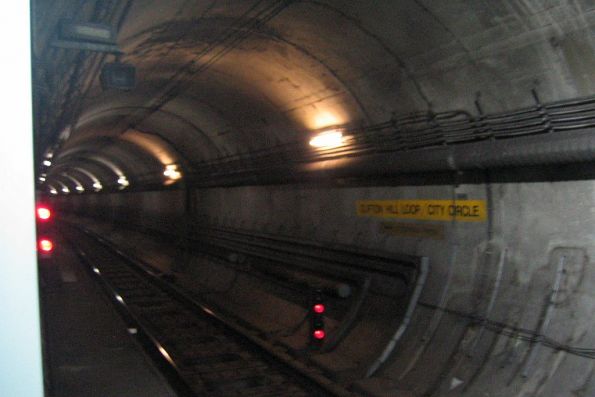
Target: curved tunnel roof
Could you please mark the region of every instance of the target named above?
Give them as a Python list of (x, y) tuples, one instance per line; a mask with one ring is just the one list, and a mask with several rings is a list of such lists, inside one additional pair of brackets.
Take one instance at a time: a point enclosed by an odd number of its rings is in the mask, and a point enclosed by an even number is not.
[[(335, 127), (361, 131), (409, 114), (452, 112), (494, 114), (587, 95), (594, 90), (592, 41), (593, 9), (588, 2), (525, 2), (517, 4), (503, 1), (481, 2), (450, 1), (444, 3), (409, 1), (375, 3), (342, 1), (195, 2), (175, 1), (147, 4), (143, 2), (101, 2), (81, 8), (72, 7), (76, 18), (114, 24), (121, 20), (118, 38), (124, 61), (137, 67), (137, 86), (132, 92), (102, 91), (97, 83), (97, 63), (111, 58), (40, 45), (37, 52), (43, 73), (58, 72), (46, 85), (57, 86), (64, 77), (60, 72), (74, 68), (80, 81), (87, 84), (85, 92), (71, 93), (53, 92), (43, 99), (70, 104), (77, 109), (59, 120), (63, 125), (41, 125), (46, 146), (56, 143), (57, 130), (70, 127), (73, 131), (57, 152), (69, 153), (72, 149), (88, 147), (115, 162), (124, 162), (132, 174), (147, 174), (146, 164), (108, 152), (107, 146), (133, 144), (160, 163), (159, 153), (173, 153), (186, 167), (238, 155), (249, 158), (252, 153), (285, 145), (307, 142), (312, 132)], [(45, 13), (47, 5), (40, 2), (36, 16), (44, 22), (37, 30), (37, 43), (50, 43), (55, 32), (46, 28), (58, 22), (58, 13)], [(146, 139), (131, 139), (130, 129), (155, 136), (149, 149)], [(113, 139), (109, 145), (94, 145), (101, 136)], [(63, 1), (64, 13), (72, 4)]]
[[(466, 1), (233, 0), (34, 1), (34, 70), (37, 154), (40, 188), (58, 196), (55, 201), (72, 213), (89, 215), (89, 224), (100, 231), (117, 230), (114, 239), (134, 250), (140, 247), (163, 263), (180, 260), (216, 291), (233, 278), (222, 299), (230, 310), (273, 330), (271, 314), (257, 311), (270, 303), (288, 325), (303, 313), (269, 291), (257, 274), (263, 269), (241, 262), (253, 252), (285, 260), (274, 277), (302, 279), (331, 276), (342, 282), (357, 273), (362, 296), (372, 295), (347, 329), (339, 349), (313, 359), (339, 377), (357, 374), (373, 396), (402, 388), (404, 395), (480, 395), (506, 396), (588, 394), (595, 389), (592, 364), (593, 256), (595, 129), (595, 3), (589, 0)], [(107, 24), (117, 30), (118, 55), (80, 49), (89, 43), (60, 44), (61, 20)], [(150, 236), (122, 232), (127, 221), (135, 231), (146, 229), (190, 243), (193, 238), (226, 258), (213, 265), (177, 252), (157, 252), (166, 245)], [(136, 67), (136, 86), (129, 90), (102, 89), (100, 74), (105, 65), (121, 62)], [(405, 277), (385, 274), (402, 256), (412, 258)], [(422, 204), (445, 212), (431, 217), (414, 216)], [(327, 249), (347, 263), (315, 262)], [(388, 212), (386, 217), (361, 212), (361, 204)], [(455, 211), (475, 211), (476, 219), (458, 219)], [(403, 302), (415, 294), (414, 315)], [(375, 254), (387, 261), (379, 273)]]

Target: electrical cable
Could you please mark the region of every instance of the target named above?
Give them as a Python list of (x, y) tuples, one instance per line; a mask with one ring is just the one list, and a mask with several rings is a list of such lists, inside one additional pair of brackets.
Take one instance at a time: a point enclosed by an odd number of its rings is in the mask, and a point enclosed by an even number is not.
[(503, 323), (487, 319), (487, 318), (460, 311), (422, 302), (419, 302), (419, 305), (470, 320), (470, 325), (484, 325), (489, 330), (495, 333), (530, 343), (539, 343), (554, 350), (563, 351), (578, 356), (590, 359), (595, 359), (595, 348), (589, 348), (573, 346), (558, 342), (536, 331), (513, 326)]

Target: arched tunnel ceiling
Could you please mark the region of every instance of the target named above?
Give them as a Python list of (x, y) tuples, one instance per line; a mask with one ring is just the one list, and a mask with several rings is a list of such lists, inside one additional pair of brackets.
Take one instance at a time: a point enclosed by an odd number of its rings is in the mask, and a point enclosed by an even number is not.
[[(337, 1), (175, 1), (63, 1), (58, 3), (38, 1), (35, 10), (34, 47), (40, 91), (37, 108), (42, 117), (37, 129), (46, 148), (56, 144), (58, 131), (73, 125), (69, 140), (62, 142), (58, 152), (85, 146), (100, 154), (104, 147), (92, 145), (99, 137), (110, 137), (122, 145), (134, 144), (149, 157), (157, 152), (175, 152), (189, 164), (200, 164), (237, 155), (250, 158), (252, 153), (286, 144), (306, 142), (313, 131), (335, 126), (358, 130), (388, 122), (393, 118), (415, 113), (462, 111), (470, 114), (507, 112), (542, 103), (587, 96), (595, 89), (593, 40), (594, 6), (590, 1), (471, 2), (467, 1), (430, 2), (417, 0), (393, 2)], [(53, 48), (50, 44), (59, 20), (65, 16), (81, 21), (103, 22), (119, 28), (118, 43), (124, 53), (122, 60), (137, 67), (137, 87), (129, 92), (101, 91), (98, 82), (99, 65), (112, 58), (73, 50)], [(119, 138), (130, 129), (154, 135), (162, 147), (151, 151), (146, 144)], [(118, 160), (138, 176), (147, 172), (143, 163), (123, 157)]]
[[(180, 274), (198, 272), (196, 290), (219, 291), (227, 278), (227, 258), (261, 249), (262, 258), (278, 268), (268, 251), (269, 247), (288, 269), (304, 268), (343, 279), (343, 259), (333, 255), (319, 263), (311, 253), (322, 248), (347, 255), (344, 263), (379, 273), (377, 286), (362, 276), (361, 297), (371, 291), (379, 300), (358, 301), (349, 317), (363, 327), (346, 326), (344, 335), (358, 334), (317, 363), (339, 378), (355, 367), (377, 385), (379, 396), (401, 388), (415, 395), (530, 396), (592, 395), (595, 388), (593, 358), (593, 252), (595, 133), (595, 0), (391, 1), (307, 0), (38, 0), (34, 2), (34, 71), (37, 151), (41, 188), (71, 195), (54, 199), (67, 214), (83, 214), (92, 226), (121, 229), (121, 243), (133, 246), (143, 239), (129, 238), (124, 226), (158, 231), (226, 248), (213, 268), (179, 253), (157, 252), (151, 235), (137, 252), (168, 259), (174, 268), (183, 261)], [(127, 91), (103, 90), (98, 77), (103, 65), (114, 60), (114, 56), (53, 46), (61, 18), (107, 24), (117, 29), (121, 60), (136, 67), (137, 86)], [(234, 275), (224, 295), (242, 293), (222, 303), (260, 321), (269, 317), (270, 291), (256, 299), (253, 291), (270, 282), (250, 282)], [(420, 258), (406, 293), (386, 280), (386, 270), (397, 264), (393, 255)], [(340, 146), (320, 149), (310, 144), (311, 137), (328, 129), (341, 134)], [(257, 260), (231, 260), (245, 276), (259, 272)], [(551, 170), (559, 166), (570, 174), (578, 169), (585, 174), (554, 178)], [(389, 253), (389, 262), (375, 265), (376, 253)], [(103, 191), (99, 195), (74, 194), (80, 184), (86, 193)], [(182, 181), (166, 178), (181, 170)], [(300, 311), (295, 323), (307, 326)], [(422, 201), (429, 213), (418, 214)], [(467, 208), (469, 219), (458, 217)]]

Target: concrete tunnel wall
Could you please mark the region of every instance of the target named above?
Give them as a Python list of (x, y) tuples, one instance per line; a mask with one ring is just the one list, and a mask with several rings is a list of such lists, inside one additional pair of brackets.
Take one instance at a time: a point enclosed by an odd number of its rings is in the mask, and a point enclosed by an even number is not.
[[(303, 326), (287, 337), (274, 332), (298, 325), (306, 310), (302, 291), (263, 275), (255, 262), (208, 257), (187, 250), (186, 234), (229, 229), (392, 256), (428, 257), (429, 273), (407, 329), (386, 363), (368, 380), (364, 376), (401, 323), (414, 286), (396, 277), (372, 276), (361, 312), (345, 338), (332, 350), (310, 358), (340, 381), (377, 396), (394, 389), (417, 396), (589, 396), (595, 394), (594, 362), (568, 347), (595, 347), (594, 315), (595, 182), (571, 175), (559, 182), (542, 175), (537, 181), (489, 182), (490, 169), (470, 184), (449, 156), (448, 177), (408, 178), (395, 182), (346, 174), (345, 180), (322, 176), (310, 185), (291, 172), (293, 158), (276, 149), (299, 142), (306, 144), (312, 133), (336, 125), (366, 137), (376, 125), (413, 114), (432, 115), (453, 111), (477, 116), (514, 111), (531, 106), (592, 95), (595, 90), (593, 29), (595, 25), (595, 6), (591, 1), (389, 2), (311, 1), (284, 2), (277, 14), (250, 14), (248, 2), (198, 2), (177, 1), (109, 5), (89, 1), (82, 10), (67, 0), (51, 6), (38, 1), (38, 39), (34, 48), (47, 75), (75, 62), (75, 55), (64, 50), (41, 51), (52, 36), (44, 27), (64, 14), (88, 20), (93, 11), (111, 23), (122, 16), (118, 40), (125, 61), (137, 66), (138, 86), (131, 92), (101, 91), (90, 74), (81, 72), (81, 83), (89, 81), (88, 95), (78, 98), (81, 109), (70, 122), (48, 128), (47, 137), (70, 131), (47, 144), (54, 156), (48, 174), (48, 186), (57, 181), (75, 187), (62, 173), (79, 167), (99, 175), (105, 190), (93, 195), (90, 179), (85, 182), (86, 193), (52, 198), (60, 210), (164, 270), (177, 273), (184, 285), (259, 332), (277, 337), (278, 342), (299, 350), (308, 342)], [(485, 200), (487, 217), (481, 222), (408, 220), (358, 216), (357, 200)], [(330, 298), (329, 331), (338, 330), (363, 288), (366, 270), (347, 275), (331, 265), (318, 275), (330, 280), (359, 279), (350, 298)], [(275, 161), (288, 164), (287, 180), (268, 185), (250, 173), (261, 149), (271, 149)], [(227, 48), (216, 40), (229, 31), (247, 36), (218, 62), (202, 56), (205, 48)], [(179, 163), (192, 188), (182, 184), (169, 190), (163, 188), (163, 165)], [(217, 188), (218, 178), (203, 185), (205, 174), (247, 172)], [(59, 99), (66, 77), (38, 81)], [(116, 191), (119, 172), (127, 176), (134, 191)], [(401, 152), (418, 159), (423, 171), (425, 149)], [(406, 224), (417, 236), (389, 230), (395, 224)], [(61, 108), (40, 107), (51, 120)], [(384, 148), (382, 139), (371, 146), (380, 153)], [(370, 162), (367, 168), (378, 173), (386, 172)], [(520, 169), (501, 171), (513, 179)], [(254, 29), (237, 23), (263, 22)], [(543, 141), (554, 135), (543, 131)], [(399, 155), (392, 161), (399, 170)]]
[[(595, 275), (593, 269), (594, 240), (592, 203), (595, 194), (593, 182), (575, 182), (508, 184), (444, 186), (344, 188), (321, 188), (296, 186), (245, 187), (196, 191), (194, 227), (225, 226), (335, 244), (429, 257), (430, 271), (412, 322), (388, 364), (383, 366), (378, 377), (391, 379), (402, 389), (421, 395), (477, 395), (487, 392), (494, 396), (528, 395), (563, 396), (579, 390), (586, 395), (593, 391), (591, 360), (493, 332), (493, 327), (472, 322), (464, 315), (482, 317), (520, 329), (539, 330), (548, 338), (571, 346), (591, 346), (594, 341), (592, 336)], [(446, 222), (444, 240), (393, 236), (379, 231), (380, 220), (355, 216), (357, 199), (432, 198), (448, 199), (453, 196), (486, 199), (490, 193), (491, 222)], [(73, 210), (110, 219), (116, 231), (119, 222), (130, 219), (146, 226), (168, 228), (183, 220), (183, 191), (168, 192), (127, 193), (70, 197), (67, 204)], [(396, 326), (403, 312), (399, 308), (406, 296), (398, 293), (392, 295), (369, 298), (368, 312), (363, 313), (354, 336), (343, 341), (349, 346), (327, 354), (328, 360), (319, 360), (340, 377), (359, 377), (362, 373), (348, 371), (373, 360)], [(263, 279), (246, 279), (215, 299), (220, 305), (266, 331), (293, 324), (304, 314), (297, 305), (284, 301), (262, 286)], [(221, 290), (234, 276), (233, 266), (192, 259), (184, 270), (196, 276), (195, 289)], [(143, 248), (155, 242), (132, 238), (129, 233), (115, 234), (117, 242), (132, 247), (151, 262), (159, 262)], [(554, 301), (550, 304), (561, 255), (567, 257)], [(544, 313), (549, 310), (549, 325), (544, 325)], [(101, 230), (108, 236), (115, 232), (110, 228)], [(176, 257), (171, 255), (169, 265), (173, 267)], [(460, 380), (465, 383), (448, 392)], [(364, 356), (359, 349), (368, 348)]]

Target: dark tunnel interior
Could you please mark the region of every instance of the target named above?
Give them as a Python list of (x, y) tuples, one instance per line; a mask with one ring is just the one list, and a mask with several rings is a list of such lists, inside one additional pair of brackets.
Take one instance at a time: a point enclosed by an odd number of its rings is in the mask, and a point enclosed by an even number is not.
[[(586, 397), (595, 395), (595, 265), (595, 2), (591, 0), (451, 1), (239, 0), (33, 0), (32, 5), (32, 41), (36, 187), (39, 196), (53, 208), (72, 247), (91, 235), (129, 260), (149, 267), (165, 285), (200, 301), (204, 308), (316, 381), (331, 395), (396, 396)], [(312, 303), (324, 304), (324, 321), (318, 330)]]

